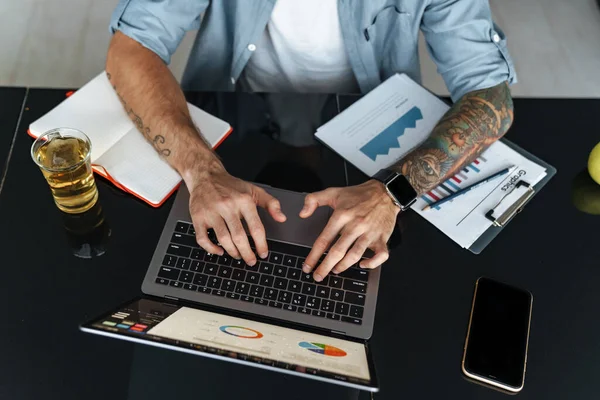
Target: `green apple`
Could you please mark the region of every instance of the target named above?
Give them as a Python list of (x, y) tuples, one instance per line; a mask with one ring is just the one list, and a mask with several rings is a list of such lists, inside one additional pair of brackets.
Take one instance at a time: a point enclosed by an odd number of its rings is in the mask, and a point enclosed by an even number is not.
[(588, 169), (589, 173), (592, 178), (596, 183), (600, 184), (600, 142), (594, 148), (590, 154), (588, 162)]
[(574, 178), (572, 185), (572, 201), (574, 206), (579, 210), (588, 214), (595, 215), (600, 215), (600, 185), (596, 184), (585, 169)]

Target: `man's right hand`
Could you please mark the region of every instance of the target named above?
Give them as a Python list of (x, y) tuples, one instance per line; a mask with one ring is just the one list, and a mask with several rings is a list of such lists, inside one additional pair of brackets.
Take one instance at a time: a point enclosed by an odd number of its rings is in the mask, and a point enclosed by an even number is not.
[(263, 258), (267, 257), (268, 253), (265, 230), (257, 211), (257, 206), (264, 207), (277, 222), (284, 222), (286, 217), (281, 210), (280, 202), (261, 188), (230, 175), (223, 167), (219, 166), (208, 171), (203, 171), (198, 177), (185, 180), (190, 192), (190, 212), (195, 230), (198, 244), (206, 251), (214, 254), (223, 255), (223, 249), (211, 242), (206, 231), (212, 228), (216, 234), (219, 243), (231, 257), (238, 259), (242, 258), (249, 265), (255, 265), (257, 261), (256, 256), (252, 250), (241, 220), (245, 220), (259, 257)]

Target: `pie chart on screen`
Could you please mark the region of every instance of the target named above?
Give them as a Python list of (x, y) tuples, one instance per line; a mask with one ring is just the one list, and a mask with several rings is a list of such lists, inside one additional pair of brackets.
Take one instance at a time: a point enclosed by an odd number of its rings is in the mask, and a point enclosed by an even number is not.
[(240, 326), (224, 325), (219, 328), (222, 332), (239, 338), (250, 339), (259, 339), (263, 337), (262, 333), (253, 329), (248, 328)]
[(336, 357), (343, 357), (347, 355), (345, 351), (339, 348), (329, 345), (320, 343), (310, 342), (300, 342), (299, 346), (308, 350), (315, 353), (327, 356)]

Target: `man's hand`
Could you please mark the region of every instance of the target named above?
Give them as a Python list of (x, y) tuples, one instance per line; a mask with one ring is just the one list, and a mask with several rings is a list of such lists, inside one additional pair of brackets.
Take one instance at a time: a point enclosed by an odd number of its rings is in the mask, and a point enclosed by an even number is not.
[(252, 250), (241, 220), (245, 220), (250, 234), (254, 241), (257, 253), (262, 258), (267, 257), (268, 253), (265, 230), (257, 212), (257, 206), (264, 207), (277, 222), (284, 222), (286, 217), (281, 210), (280, 202), (261, 188), (234, 177), (227, 173), (222, 166), (204, 173), (198, 178), (186, 183), (190, 191), (190, 210), (198, 244), (209, 253), (223, 255), (223, 249), (211, 242), (206, 232), (210, 227), (215, 231), (218, 241), (231, 257), (238, 259), (242, 258), (249, 265), (255, 265), (257, 261), (256, 257)]
[(362, 256), (368, 248), (374, 251), (375, 255), (371, 259), (360, 262), (361, 268), (376, 268), (388, 259), (387, 242), (394, 229), (396, 218), (400, 210), (393, 202), (382, 183), (371, 180), (361, 185), (344, 188), (332, 188), (306, 195), (304, 208), (300, 211), (300, 217), (307, 218), (320, 206), (330, 206), (334, 211), (327, 225), (315, 242), (313, 247), (306, 259), (302, 270), (307, 274), (312, 271), (325, 251), (330, 247), (328, 254), (315, 271), (313, 277), (317, 281), (322, 281), (329, 272), (340, 273), (360, 261)]

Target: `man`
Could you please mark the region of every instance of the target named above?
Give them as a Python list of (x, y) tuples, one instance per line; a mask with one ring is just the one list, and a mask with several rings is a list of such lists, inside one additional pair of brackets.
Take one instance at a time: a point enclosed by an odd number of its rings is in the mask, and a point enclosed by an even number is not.
[[(222, 254), (223, 250), (253, 266), (258, 261), (249, 244), (241, 220), (247, 223), (259, 257), (265, 258), (268, 251), (264, 229), (255, 207), (264, 207), (277, 222), (286, 220), (277, 200), (258, 187), (231, 176), (213, 152), (201, 139), (188, 113), (182, 90), (166, 66), (186, 31), (200, 28), (181, 84), (187, 89), (206, 90), (235, 90), (236, 86), (253, 91), (308, 92), (368, 92), (392, 74), (403, 71), (419, 82), (418, 34), (421, 30), (455, 103), (433, 131), (429, 139), (390, 169), (401, 174), (419, 194), (427, 192), (468, 164), (508, 130), (513, 120), (513, 106), (508, 85), (516, 80), (502, 32), (492, 23), (488, 2), (480, 0), (250, 0), (121, 0), (110, 23), (113, 36), (108, 53), (107, 74), (131, 118), (156, 149), (182, 176), (190, 192), (190, 209), (199, 245), (211, 253)], [(321, 205), (335, 209), (326, 227), (315, 243), (303, 267), (305, 272), (314, 271), (313, 278), (319, 282), (331, 271), (338, 274), (357, 262), (368, 248), (374, 251), (374, 257), (360, 262), (362, 268), (375, 268), (388, 259), (386, 243), (392, 233), (399, 209), (381, 181), (371, 180), (358, 186), (328, 189), (307, 195), (300, 216), (307, 219)], [(213, 244), (206, 234), (208, 228), (213, 228), (223, 249)], [(328, 254), (319, 266), (318, 260), (331, 245)]]

